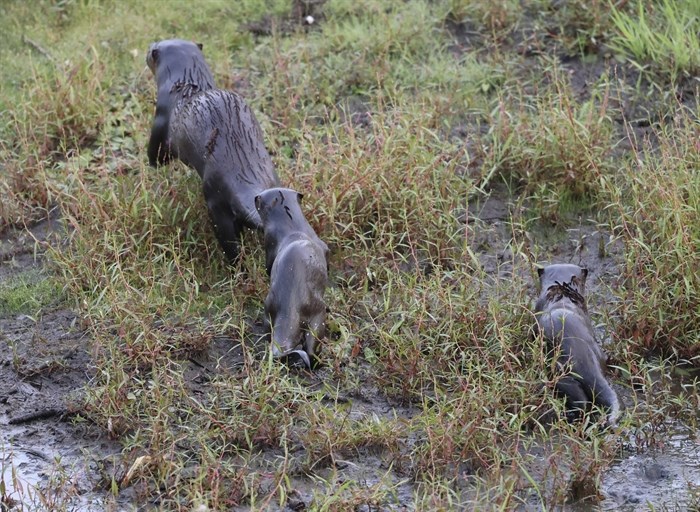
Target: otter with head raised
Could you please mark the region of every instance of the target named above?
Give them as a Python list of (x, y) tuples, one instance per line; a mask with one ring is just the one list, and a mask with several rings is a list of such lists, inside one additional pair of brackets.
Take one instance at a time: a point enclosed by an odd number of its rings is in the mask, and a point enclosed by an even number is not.
[(302, 364), (309, 369), (316, 364), (317, 342), (325, 336), (326, 307), (323, 296), (328, 281), (328, 247), (316, 234), (305, 218), (301, 210), (301, 194), (291, 189), (273, 188), (263, 192), (255, 197), (255, 205), (263, 221), (266, 259), (270, 276), (270, 289), (265, 301), (265, 311), (271, 322), (272, 332), (271, 351), (274, 358), (283, 359), (291, 365)]
[(265, 147), (262, 130), (252, 111), (238, 94), (214, 88), (213, 77), (201, 51), (201, 46), (191, 42), (174, 39), (151, 44), (146, 60), (155, 77), (158, 90), (155, 116), (148, 147), (149, 163), (154, 166), (164, 164), (171, 158), (177, 158), (196, 170), (202, 179), (204, 196), (217, 237), (228, 258), (233, 261), (238, 257), (240, 233), (245, 226), (255, 229), (262, 229), (262, 222), (254, 204), (255, 196), (266, 189), (280, 185), (269, 154)]
[(593, 327), (589, 318), (584, 295), (587, 269), (571, 264), (555, 264), (538, 269), (540, 280), (540, 294), (535, 307), (538, 331), (542, 334), (550, 350), (559, 352), (558, 367), (569, 369), (571, 373), (560, 378), (555, 388), (558, 395), (565, 397), (568, 411), (573, 415), (579, 415), (593, 404), (600, 405), (607, 409), (606, 423), (611, 426), (617, 423), (624, 406), (603, 374), (607, 358), (595, 338)]

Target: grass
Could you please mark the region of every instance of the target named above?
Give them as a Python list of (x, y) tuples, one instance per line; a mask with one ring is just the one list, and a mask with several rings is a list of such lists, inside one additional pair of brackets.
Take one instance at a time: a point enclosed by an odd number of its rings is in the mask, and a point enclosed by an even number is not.
[(518, 97), (501, 98), (491, 120), (491, 139), (485, 155), (484, 170), (488, 172), (487, 178), (496, 175), (522, 186), (527, 194), (535, 194), (540, 217), (557, 219), (561, 209), (565, 209), (572, 200), (590, 204), (598, 194), (601, 177), (610, 172), (610, 153), (614, 144), (611, 119), (609, 115), (607, 91), (596, 93), (587, 101), (579, 102), (574, 99), (571, 86), (559, 65), (543, 60), (545, 85), (534, 100)]
[(27, 314), (36, 315), (41, 309), (54, 306), (61, 301), (61, 283), (52, 277), (48, 277), (39, 271), (32, 271), (23, 273), (5, 280), (0, 285), (0, 314), (5, 315)]
[[(627, 53), (645, 37), (629, 28), (647, 23), (636, 6), (598, 2), (539, 3), (415, 0), (400, 4), (383, 0), (300, 2), (245, 1), (163, 6), (133, 2), (43, 2), (38, 10), (16, 1), (3, 5), (0, 27), (9, 37), (0, 59), (12, 78), (0, 81), (2, 145), (0, 228), (29, 224), (46, 208), (59, 205), (68, 239), (47, 247), (52, 272), (88, 328), (94, 369), (80, 405), (81, 416), (124, 445), (120, 468), (105, 477), (105, 491), (165, 510), (224, 509), (242, 505), (261, 511), (302, 501), (312, 510), (345, 510), (403, 505), (417, 509), (510, 509), (533, 502), (549, 510), (582, 499), (597, 500), (606, 468), (623, 453), (617, 439), (595, 428), (593, 415), (574, 425), (561, 420), (563, 405), (552, 396), (556, 378), (540, 340), (531, 336), (534, 264), (549, 261), (588, 261), (595, 277), (589, 300), (595, 323), (606, 325), (610, 360), (630, 411), (619, 438), (644, 454), (665, 443), (664, 424), (672, 419), (695, 425), (696, 385), (671, 393), (673, 378), (680, 360), (697, 357), (698, 160), (696, 106), (676, 99), (675, 78), (695, 68), (663, 53)], [(312, 376), (288, 371), (267, 357), (263, 305), (268, 286), (260, 235), (245, 234), (240, 264), (229, 268), (212, 234), (196, 174), (179, 163), (155, 170), (146, 165), (145, 150), (156, 90), (143, 58), (150, 42), (170, 36), (200, 41), (219, 85), (241, 92), (258, 115), (282, 182), (305, 193), (303, 209), (313, 227), (330, 248), (329, 336), (322, 349), (324, 368)], [(0, 297), (17, 297), (15, 309), (44, 302), (58, 287), (53, 280), (33, 283), (3, 282)], [(657, 24), (691, 23), (690, 3), (645, 3)], [(662, 108), (647, 130), (627, 118), (630, 104)], [(612, 66), (597, 58), (605, 43), (630, 58)], [(57, 511), (72, 504), (55, 486), (51, 499)], [(316, 22), (308, 27), (298, 22), (298, 10), (311, 9)], [(662, 72), (639, 77), (637, 67), (647, 61)], [(675, 92), (652, 102), (645, 92), (664, 88)], [(505, 213), (492, 215), (484, 204), (488, 194)], [(575, 72), (595, 74), (583, 84)]]
[(700, 44), (696, 35), (700, 27), (700, 8), (696, 2), (685, 0), (678, 2), (666, 0), (650, 5), (639, 0), (634, 5), (634, 12), (613, 10), (611, 14), (616, 31), (610, 42), (612, 47), (634, 59), (635, 64), (641, 68), (649, 68), (674, 80), (683, 77), (691, 77), (696, 74), (700, 68)]
[(610, 183), (612, 198), (619, 199), (621, 194), (628, 194), (632, 202), (621, 210), (615, 228), (624, 233), (628, 247), (626, 259), (628, 281), (621, 311), (620, 335), (637, 345), (641, 352), (673, 353), (689, 359), (698, 357), (698, 325), (696, 315), (699, 303), (697, 274), (694, 270), (698, 262), (696, 249), (700, 243), (700, 232), (697, 228), (700, 196), (700, 182), (693, 169), (697, 169), (697, 142), (698, 127), (692, 110), (683, 108), (678, 111), (677, 118), (657, 130), (658, 144), (654, 146), (647, 142), (642, 142), (634, 148), (636, 158), (627, 162), (629, 180), (621, 188)]

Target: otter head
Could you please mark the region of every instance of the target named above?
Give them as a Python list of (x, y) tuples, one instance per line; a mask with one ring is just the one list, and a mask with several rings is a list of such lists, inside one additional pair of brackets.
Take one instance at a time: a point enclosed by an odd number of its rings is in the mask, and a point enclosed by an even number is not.
[(274, 218), (274, 222), (282, 222), (285, 218), (292, 222), (294, 221), (294, 214), (300, 211), (301, 201), (304, 195), (292, 189), (282, 188), (272, 188), (264, 191), (255, 197), (255, 207), (265, 225), (269, 219)]
[(588, 272), (587, 268), (572, 264), (554, 264), (544, 267), (538, 267), (537, 269), (540, 281), (540, 290), (543, 295), (552, 287), (567, 284), (581, 295), (585, 295), (585, 285)]
[(162, 52), (167, 52), (170, 54), (179, 53), (183, 57), (194, 54), (201, 56), (202, 54), (203, 44), (179, 39), (173, 39), (152, 43), (150, 46), (146, 56), (146, 64), (155, 76), (158, 63)]

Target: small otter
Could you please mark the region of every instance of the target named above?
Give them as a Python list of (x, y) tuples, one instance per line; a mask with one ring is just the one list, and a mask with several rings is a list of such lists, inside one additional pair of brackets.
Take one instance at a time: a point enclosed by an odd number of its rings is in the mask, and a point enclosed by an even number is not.
[(150, 164), (154, 166), (167, 162), (170, 157), (178, 158), (197, 171), (203, 181), (203, 192), (217, 237), (229, 260), (236, 261), (239, 251), (239, 237), (244, 226), (262, 230), (262, 222), (254, 204), (255, 196), (266, 189), (280, 185), (269, 154), (265, 148), (262, 130), (252, 111), (238, 94), (214, 88), (213, 78), (201, 52), (201, 47), (191, 42), (179, 40), (168, 40), (152, 44), (147, 57), (148, 66), (153, 71), (158, 87), (157, 108), (148, 149)]
[(557, 382), (555, 389), (558, 395), (565, 397), (569, 414), (578, 415), (594, 402), (607, 408), (607, 425), (616, 425), (624, 406), (604, 376), (604, 369), (607, 358), (595, 338), (593, 327), (588, 316), (584, 293), (588, 270), (573, 264), (555, 264), (542, 268), (537, 268), (540, 279), (540, 295), (535, 306), (538, 331), (543, 335), (551, 351), (560, 348), (558, 366), (571, 368), (571, 374), (563, 377)]
[[(263, 221), (266, 259), (270, 276), (270, 289), (265, 301), (265, 311), (271, 322), (272, 332), (271, 352), (274, 358), (284, 359), (291, 365), (302, 364), (309, 369), (316, 364), (316, 343), (325, 336), (326, 307), (323, 297), (328, 277), (328, 247), (316, 234), (305, 218), (301, 210), (302, 194), (290, 189), (274, 188), (265, 191), (255, 197), (255, 205)], [(301, 345), (303, 350), (297, 349)]]

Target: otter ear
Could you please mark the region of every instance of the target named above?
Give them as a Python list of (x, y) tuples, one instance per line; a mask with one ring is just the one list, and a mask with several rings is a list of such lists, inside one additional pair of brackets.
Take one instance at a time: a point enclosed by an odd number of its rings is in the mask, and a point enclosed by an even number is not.
[(535, 268), (537, 268), (538, 276), (541, 278), (543, 276), (544, 272), (544, 267), (539, 266)]
[(200, 51), (203, 50), (203, 43), (195, 43), (200, 50)]
[(155, 48), (151, 50), (151, 57), (152, 61), (154, 64), (157, 63), (158, 58), (159, 56), (159, 52), (158, 48)]
[(585, 267), (584, 266), (581, 270), (581, 276), (584, 284), (588, 275), (588, 269)]
[(260, 211), (261, 207), (261, 200), (260, 195), (256, 195), (254, 199), (254, 203), (257, 211)]
[(301, 204), (301, 202), (304, 196), (302, 193), (297, 192), (297, 199), (299, 204)]

